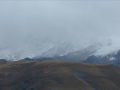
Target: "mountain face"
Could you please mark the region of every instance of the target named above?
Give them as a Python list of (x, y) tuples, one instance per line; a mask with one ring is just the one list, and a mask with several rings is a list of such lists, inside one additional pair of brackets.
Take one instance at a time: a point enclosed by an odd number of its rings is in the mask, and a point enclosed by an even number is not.
[[(36, 44), (38, 43), (36, 43), (34, 48), (32, 48), (33, 45), (30, 47), (25, 47), (22, 50), (18, 48), (18, 50), (11, 48), (13, 49), (10, 49), (6, 47), (0, 48), (0, 57), (1, 59), (5, 59), (9, 61), (13, 61), (20, 60), (22, 59), (31, 61), (32, 60), (42, 60), (40, 61), (47, 60), (65, 60), (77, 62), (83, 62), (88, 63), (101, 64), (110, 63), (115, 65), (120, 66), (120, 50), (119, 52), (118, 48), (113, 47), (112, 44), (111, 40), (105, 43), (106, 44), (97, 43), (93, 44), (89, 44), (85, 43), (80, 46), (76, 47), (72, 44), (67, 42), (63, 43), (61, 43), (55, 46), (54, 44), (49, 42), (49, 40), (43, 40), (43, 42)], [(32, 52), (30, 48), (31, 48), (33, 49)], [(47, 47), (48, 46), (50, 47)]]
[[(96, 64), (108, 64), (106, 63), (113, 64), (119, 66), (120, 66), (120, 50), (119, 50), (115, 52), (111, 52), (107, 54), (103, 55), (96, 55), (97, 51), (99, 51), (101, 49), (102, 45), (98, 44), (96, 45), (91, 45), (86, 48), (85, 48), (81, 50), (70, 52), (66, 54), (61, 56), (58, 54), (55, 55), (50, 57), (42, 57), (38, 56), (31, 59), (34, 60), (65, 60), (77, 62), (91, 63)], [(46, 54), (42, 56), (47, 56)]]
[(22, 45), (22, 44), (14, 46), (9, 47), (1, 46), (0, 44), (0, 59), (5, 59), (9, 61), (13, 61), (23, 59), (27, 57), (29, 58), (40, 59), (38, 58), (53, 57), (58, 57), (67, 55), (69, 53), (79, 51), (90, 46), (89, 44), (87, 45), (88, 44), (84, 45), (78, 45), (78, 46), (71, 44), (73, 43), (67, 42), (62, 42), (64, 43), (57, 42), (53, 42), (48, 39), (44, 39), (40, 42), (39, 40), (32, 41), (34, 40), (29, 41), (29, 44), (25, 45), (27, 44), (23, 45), (25, 44)]
[(39, 39), (37, 40), (27, 40), (29, 41), (25, 40), (30, 43), (28, 44), (24, 43), (24, 44), (13, 45), (9, 46), (1, 45), (0, 43), (0, 59), (5, 59), (9, 61), (14, 61), (23, 59), (27, 57), (33, 59), (47, 58), (54, 57), (58, 57), (56, 58), (64, 56), (67, 58), (65, 59), (70, 59), (72, 60), (70, 56), (73, 54), (74, 54), (74, 58), (75, 56), (77, 60), (78, 60), (80, 53), (82, 57), (81, 58), (83, 61), (86, 57), (86, 56), (90, 55), (97, 51), (101, 46), (98, 44), (93, 44), (86, 42), (83, 43), (79, 42), (75, 44), (72, 43), (74, 42), (54, 42), (48, 39), (43, 39), (40, 43)]
[(120, 66), (120, 49), (119, 52), (118, 50), (116, 54), (116, 52), (103, 56), (96, 56), (94, 55), (90, 56), (84, 61), (83, 62), (89, 63), (100, 64), (104, 64), (108, 63), (113, 64), (119, 66)]
[[(58, 54), (57, 53), (51, 56), (47, 55), (46, 53), (49, 53), (49, 51), (45, 53), (44, 52), (42, 56), (43, 57), (39, 56), (34, 57), (31, 59), (38, 60), (63, 60), (74, 61), (72, 60), (77, 61), (83, 61), (87, 59), (87, 57), (88, 57), (96, 52), (101, 46), (99, 45), (100, 46), (96, 45), (91, 45), (83, 49), (75, 51), (68, 52), (64, 55), (60, 56), (62, 55)], [(55, 50), (50, 50), (53, 51)]]
[(62, 61), (41, 61), (43, 62), (37, 61), (31, 61), (33, 62), (26, 61), (22, 61), (22, 60), (14, 62), (6, 62), (3, 60), (1, 60), (0, 63), (0, 90), (120, 90), (120, 69), (117, 67), (111, 64), (101, 65), (86, 64), (74, 62)]

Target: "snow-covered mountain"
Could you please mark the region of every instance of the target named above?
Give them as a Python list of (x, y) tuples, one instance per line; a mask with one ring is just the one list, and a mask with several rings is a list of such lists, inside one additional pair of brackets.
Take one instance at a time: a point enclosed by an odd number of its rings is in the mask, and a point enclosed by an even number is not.
[[(69, 46), (69, 49), (67, 43), (66, 45), (63, 49), (63, 47), (58, 49), (59, 48), (53, 48), (46, 52), (42, 54), (43, 56), (44, 57), (37, 56), (32, 59), (37, 60), (35, 59), (40, 60), (66, 60), (73, 61), (82, 62), (89, 63), (100, 64), (104, 64), (108, 63), (113, 64), (119, 66), (120, 66), (120, 50), (114, 46), (113, 45), (110, 39), (108, 42), (109, 43), (101, 44), (99, 43), (90, 45), (85, 48), (84, 48), (80, 50), (72, 51), (72, 49), (70, 53), (70, 51), (68, 52), (67, 52), (70, 48)], [(59, 53), (58, 54), (59, 49), (61, 52), (61, 50), (64, 52)], [(57, 53), (52, 53), (50, 52), (54, 52), (55, 50)], [(64, 54), (61, 53), (65, 52), (64, 53)], [(54, 55), (51, 55), (52, 54)], [(48, 56), (49, 55), (51, 56)]]
[(114, 52), (103, 56), (99, 55), (100, 56), (93, 55), (89, 56), (85, 61), (82, 61), (86, 63), (99, 64), (109, 64), (107, 63), (112, 64), (119, 66), (120, 66), (120, 50), (116, 51), (118, 52)]
[(106, 41), (108, 42), (102, 43), (98, 42), (93, 44), (88, 42), (86, 42), (79, 44), (74, 44), (70, 42), (58, 43), (50, 41), (49, 38), (45, 39), (40, 42), (36, 40), (35, 42), (31, 43), (31, 45), (22, 45), (14, 47), (10, 47), (0, 46), (0, 59), (5, 59), (10, 61), (21, 60), (19, 59), (32, 60), (65, 60), (81, 62), (92, 63), (97, 63), (95, 64), (102, 63), (112, 63), (117, 64), (119, 62), (120, 56), (119, 45), (115, 46), (111, 40)]
[(96, 43), (92, 44), (87, 42), (83, 43), (78, 46), (75, 46), (75, 44), (67, 43), (63, 43), (57, 46), (55, 46), (42, 53), (41, 55), (37, 55), (31, 59), (51, 59), (49, 58), (54, 59), (58, 59), (71, 60), (78, 61), (82, 61), (86, 60), (89, 56), (93, 55), (97, 55), (98, 53), (100, 54), (98, 55), (103, 55), (101, 54), (98, 52), (105, 47), (108, 47), (112, 45), (111, 43), (112, 43), (109, 39), (108, 42), (104, 43), (100, 44), (102, 43)]

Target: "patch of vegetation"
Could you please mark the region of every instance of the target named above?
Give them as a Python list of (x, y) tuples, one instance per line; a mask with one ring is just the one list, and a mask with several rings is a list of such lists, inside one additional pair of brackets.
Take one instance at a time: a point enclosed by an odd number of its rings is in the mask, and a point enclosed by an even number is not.
[(9, 62), (1, 63), (0, 68), (0, 90), (120, 90), (120, 69), (110, 64), (104, 65), (97, 65), (80, 63), (64, 61), (41, 61), (43, 62), (35, 61), (26, 61), (22, 60), (24, 61)]

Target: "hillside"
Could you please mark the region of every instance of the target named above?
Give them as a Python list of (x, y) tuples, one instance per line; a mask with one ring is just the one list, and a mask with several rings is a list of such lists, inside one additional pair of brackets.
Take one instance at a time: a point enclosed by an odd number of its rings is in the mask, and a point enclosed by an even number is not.
[(24, 60), (13, 62), (5, 62), (4, 60), (0, 62), (0, 90), (120, 90), (120, 69), (116, 67), (111, 64), (105, 65), (97, 65), (80, 63), (63, 61), (41, 61), (43, 62), (37, 61), (32, 62), (28, 61), (22, 61)]

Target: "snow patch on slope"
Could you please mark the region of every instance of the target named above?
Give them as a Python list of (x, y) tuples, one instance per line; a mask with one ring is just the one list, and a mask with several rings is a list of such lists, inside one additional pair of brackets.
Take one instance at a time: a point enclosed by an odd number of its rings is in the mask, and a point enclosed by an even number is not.
[(98, 49), (96, 53), (94, 53), (94, 55), (99, 56), (103, 56), (111, 53), (115, 53), (115, 52), (119, 51), (120, 47), (120, 42), (119, 44), (120, 40), (117, 39), (119, 38), (112, 40), (113, 39), (109, 39), (109, 41), (104, 44), (103, 42), (101, 49), (100, 47), (99, 51)]

